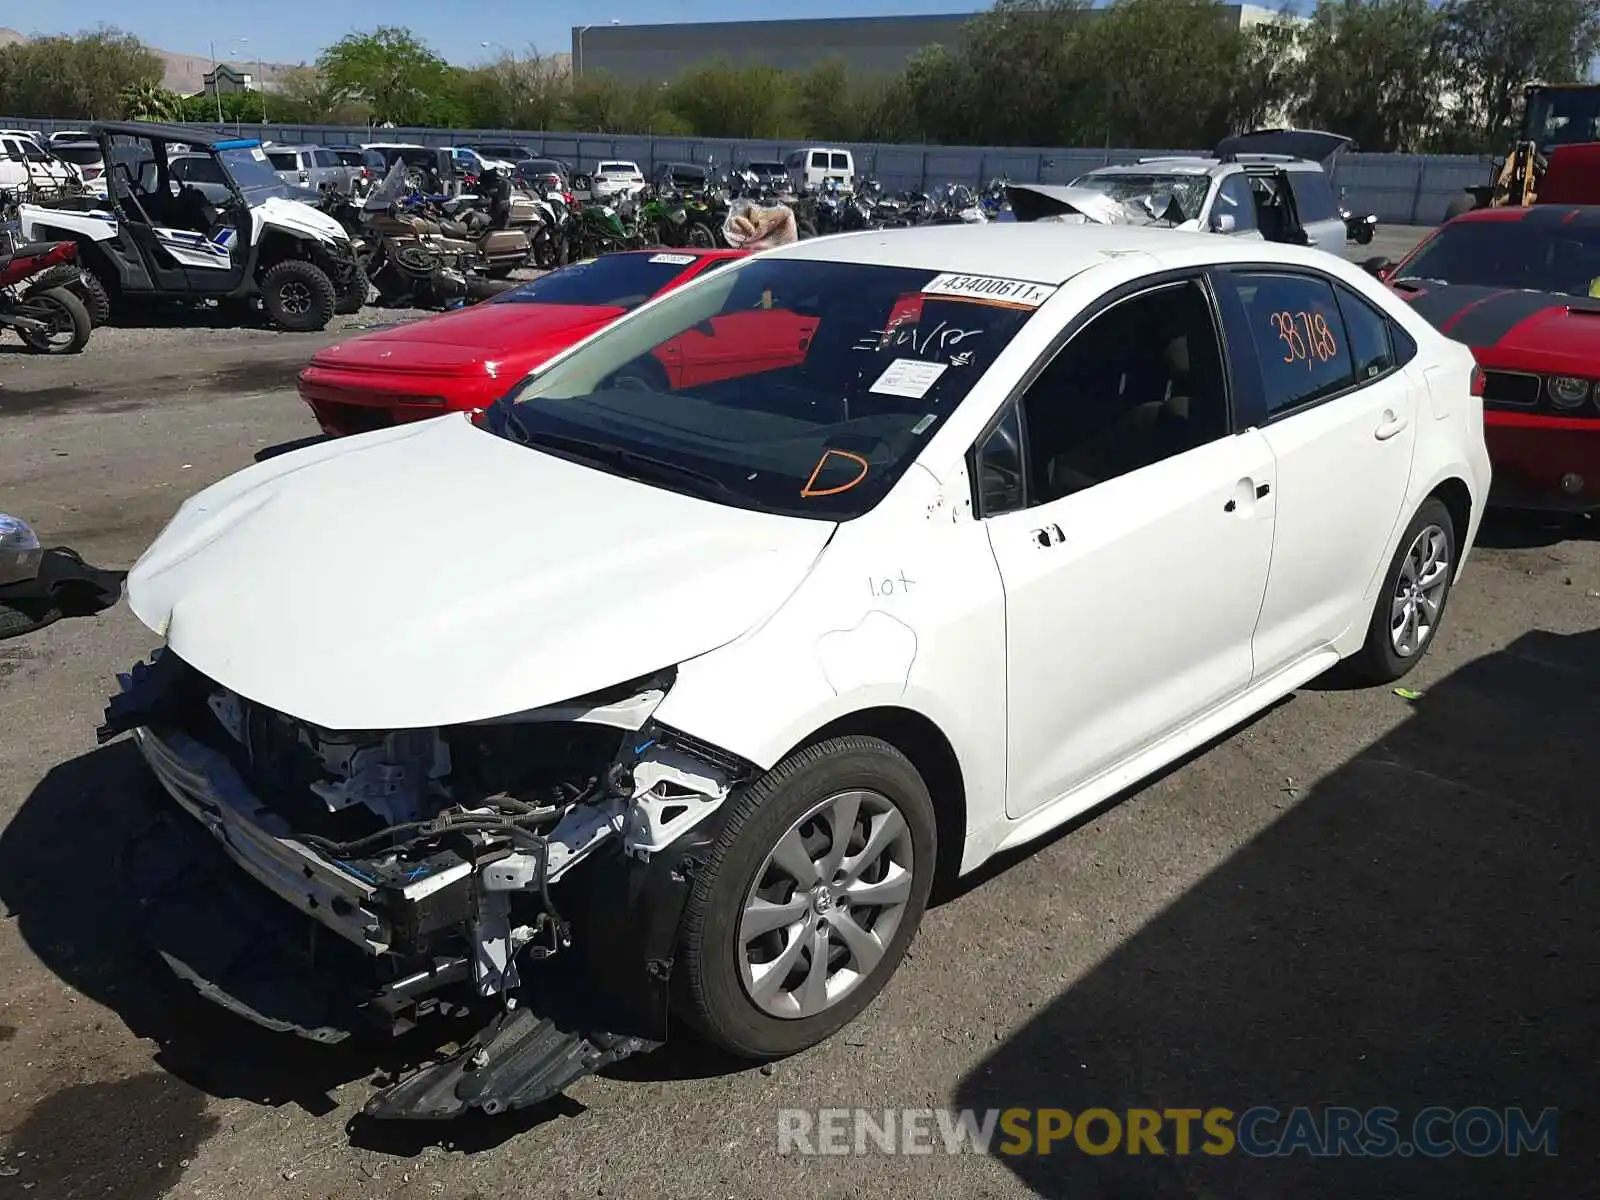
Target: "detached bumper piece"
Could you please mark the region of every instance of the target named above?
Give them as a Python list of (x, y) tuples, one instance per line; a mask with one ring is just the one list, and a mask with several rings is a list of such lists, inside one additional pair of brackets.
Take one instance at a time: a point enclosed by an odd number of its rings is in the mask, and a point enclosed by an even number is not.
[(490, 1115), (537, 1105), (553, 1098), (573, 1083), (636, 1052), (655, 1048), (662, 1043), (595, 1032), (584, 1034), (559, 1028), (555, 1022), (524, 1007), (503, 1013), (455, 1056), (428, 1068), (374, 1096), (363, 1109), (367, 1116), (379, 1119), (452, 1119), (474, 1108)]
[(350, 967), (360, 967), (333, 935), (318, 937), (317, 926), (287, 906), (269, 904), (262, 888), (223, 861), (209, 838), (190, 822), (162, 816), (123, 851), (122, 882), (137, 906), (140, 930), (172, 970), (207, 999), (259, 1025), (325, 1043), (338, 1043), (366, 1024), (359, 1018), (365, 995)]

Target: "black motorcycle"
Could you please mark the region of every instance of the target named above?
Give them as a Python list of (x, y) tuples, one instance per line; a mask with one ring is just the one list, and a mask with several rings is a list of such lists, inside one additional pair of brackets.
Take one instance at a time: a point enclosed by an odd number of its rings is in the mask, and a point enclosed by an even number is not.
[(1339, 212), (1347, 230), (1347, 240), (1357, 244), (1366, 245), (1372, 242), (1378, 221), (1377, 214), (1355, 215), (1341, 196)]

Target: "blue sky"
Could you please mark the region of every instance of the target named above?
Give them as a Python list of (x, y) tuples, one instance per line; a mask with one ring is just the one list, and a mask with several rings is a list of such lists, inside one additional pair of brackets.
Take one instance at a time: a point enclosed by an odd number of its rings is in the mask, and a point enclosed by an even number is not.
[[(573, 25), (609, 23), (613, 19), (629, 24), (733, 19), (729, 4), (712, 0), (586, 0), (574, 5), (538, 5), (516, 0), (473, 0), (446, 4), (436, 0), (335, 0), (277, 0), (270, 4), (235, 5), (195, 0), (75, 0), (72, 4), (49, 9), (33, 5), (23, 6), (34, 21), (46, 21), (45, 13), (72, 21), (69, 27), (29, 26), (20, 11), (0, 20), (25, 34), (77, 32), (104, 23), (125, 29), (152, 45), (174, 52), (207, 55), (214, 38), (219, 57), (227, 57), (226, 46), (237, 46), (239, 59), (293, 62), (313, 59), (320, 48), (349, 32), (389, 25), (408, 26), (448, 60), (464, 65), (499, 56), (500, 50), (480, 45), (486, 38), (523, 53), (531, 43), (547, 54), (569, 51)], [(810, 17), (965, 12), (987, 7), (981, 0), (874, 0), (865, 8), (848, 0), (809, 0), (801, 14)], [(763, 15), (787, 15), (780, 8)]]

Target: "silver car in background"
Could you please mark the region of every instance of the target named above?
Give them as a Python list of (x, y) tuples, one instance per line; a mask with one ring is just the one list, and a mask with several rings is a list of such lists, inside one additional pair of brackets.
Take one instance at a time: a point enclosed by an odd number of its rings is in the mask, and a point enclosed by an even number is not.
[(264, 146), (270, 164), (277, 175), (289, 186), (319, 190), (325, 183), (343, 192), (349, 192), (355, 172), (343, 162), (333, 149), (319, 145)]

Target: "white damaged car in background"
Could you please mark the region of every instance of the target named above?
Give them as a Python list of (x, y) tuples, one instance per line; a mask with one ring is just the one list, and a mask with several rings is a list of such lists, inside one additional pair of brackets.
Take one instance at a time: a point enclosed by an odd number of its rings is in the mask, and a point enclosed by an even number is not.
[(211, 999), (258, 1023), (323, 1041), (437, 1021), (460, 1050), (373, 1096), (370, 1115), (435, 1118), (535, 1104), (612, 1060), (666, 1040), (670, 1022), (753, 1060), (789, 1055), (834, 1034), (878, 994), (903, 958), (934, 887), (1074, 818), (1344, 660), (1372, 681), (1399, 678), (1429, 647), (1478, 522), (1490, 479), (1473, 358), (1354, 265), (1303, 249), (1128, 227), (1004, 224), (872, 232), (801, 242), (737, 262), (633, 313), (549, 362), (476, 419), (459, 414), (310, 447), (253, 466), (191, 497), (129, 574), (130, 607), (166, 646), (123, 678), (100, 739), (130, 732), (165, 790), (149, 797), (162, 818), (126, 855), (130, 886), (164, 959)]

